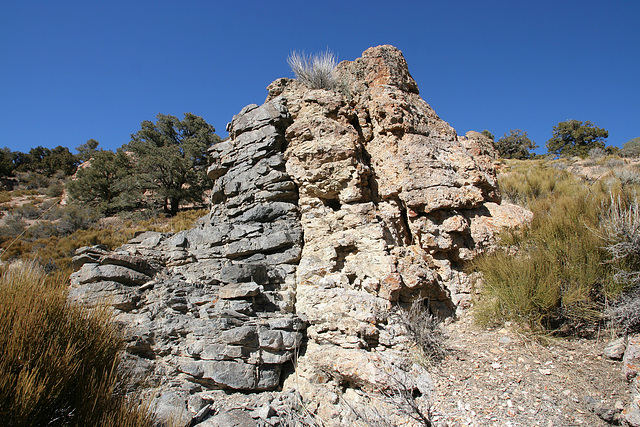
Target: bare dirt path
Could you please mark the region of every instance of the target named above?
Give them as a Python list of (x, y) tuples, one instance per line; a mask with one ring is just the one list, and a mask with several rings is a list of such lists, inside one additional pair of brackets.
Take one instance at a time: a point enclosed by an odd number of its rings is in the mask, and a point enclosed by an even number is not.
[(601, 354), (609, 336), (596, 339), (553, 340), (550, 344), (543, 346), (508, 329), (487, 330), (474, 325), (469, 315), (464, 315), (461, 319), (446, 326), (449, 353), (445, 360), (432, 369), (436, 389), (432, 404), (434, 424), (441, 427), (466, 426), (606, 426), (610, 425), (588, 408), (599, 405), (601, 414), (609, 409), (613, 413), (630, 399), (630, 393), (622, 372), (621, 362), (608, 359)]

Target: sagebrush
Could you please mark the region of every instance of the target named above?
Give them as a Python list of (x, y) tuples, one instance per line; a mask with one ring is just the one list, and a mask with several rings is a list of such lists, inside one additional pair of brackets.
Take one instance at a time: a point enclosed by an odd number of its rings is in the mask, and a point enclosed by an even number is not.
[(598, 232), (606, 243), (605, 248), (609, 256), (608, 262), (617, 265), (612, 278), (624, 288), (622, 295), (610, 303), (606, 310), (606, 314), (610, 325), (627, 333), (640, 331), (640, 206), (637, 196), (634, 194), (633, 198), (613, 197), (603, 211)]
[(425, 300), (414, 300), (409, 307), (399, 312), (399, 322), (403, 325), (407, 332), (408, 337), (415, 343), (420, 352), (419, 358), (428, 363), (441, 360), (446, 354), (445, 343), (445, 336), (439, 320), (431, 314), (425, 304), (429, 302)]

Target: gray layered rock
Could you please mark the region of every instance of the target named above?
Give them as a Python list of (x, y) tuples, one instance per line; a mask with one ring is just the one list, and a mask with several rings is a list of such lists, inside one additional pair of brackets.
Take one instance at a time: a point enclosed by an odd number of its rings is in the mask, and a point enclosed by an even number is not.
[(212, 164), (208, 174), (215, 179), (210, 214), (199, 220), (196, 228), (175, 234), (147, 232), (139, 235), (113, 253), (100, 246), (80, 248), (72, 261), (76, 272), (71, 275), (70, 298), (89, 306), (108, 305), (116, 311), (116, 320), (124, 324), (127, 337), (127, 365), (145, 376), (143, 384), (163, 390), (154, 399), (156, 414), (165, 420), (178, 413), (185, 423), (205, 420), (200, 407), (190, 407), (189, 402), (199, 399), (208, 402), (206, 392), (219, 389), (246, 392), (273, 390), (280, 385), (283, 366), (290, 363), (303, 341), (306, 323), (293, 313), (296, 269), (302, 248), (302, 232), (297, 204), (297, 188), (285, 170), (283, 151), (286, 146), (283, 132), (290, 119), (284, 104), (279, 100), (261, 106), (251, 105), (233, 118), (229, 126), (231, 138), (211, 147)]

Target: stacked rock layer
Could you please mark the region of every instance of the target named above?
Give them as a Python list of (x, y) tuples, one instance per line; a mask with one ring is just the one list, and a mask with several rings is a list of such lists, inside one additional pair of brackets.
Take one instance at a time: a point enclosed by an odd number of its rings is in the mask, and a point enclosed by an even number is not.
[[(186, 407), (185, 421), (204, 420), (203, 409), (215, 404), (208, 390), (259, 391), (294, 388), (311, 404), (308, 408), (330, 424), (340, 425), (352, 417), (360, 393), (385, 392), (400, 377), (404, 386), (426, 396), (430, 386), (428, 374), (410, 359), (413, 345), (396, 312), (416, 300), (437, 316), (450, 316), (470, 302), (472, 283), (463, 270), (464, 263), (495, 244), (494, 233), (504, 227), (516, 227), (530, 219), (530, 214), (512, 205), (501, 204), (493, 163), (495, 155), (491, 141), (473, 131), (462, 138), (421, 99), (401, 52), (390, 45), (365, 50), (362, 58), (340, 64), (336, 70), (337, 89), (309, 89), (297, 80), (280, 79), (271, 84), (265, 104), (247, 106), (229, 123), (230, 138), (211, 147), (212, 164), (208, 175), (215, 180), (210, 215), (200, 220), (196, 228), (172, 235), (148, 232), (111, 254), (99, 248), (86, 248), (78, 252), (71, 296), (90, 305), (107, 296), (130, 334), (130, 362), (164, 391), (157, 401), (159, 415)], [(295, 375), (280, 375), (291, 366), (295, 356)], [(278, 413), (267, 412), (273, 426)]]

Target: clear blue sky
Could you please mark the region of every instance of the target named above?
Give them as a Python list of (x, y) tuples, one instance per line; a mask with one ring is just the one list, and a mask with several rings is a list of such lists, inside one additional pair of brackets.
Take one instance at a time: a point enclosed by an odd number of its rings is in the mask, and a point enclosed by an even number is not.
[(640, 0), (582, 1), (546, 0), (462, 1), (192, 1), (57, 1), (0, 0), (0, 146), (23, 152), (39, 145), (51, 148), (60, 145), (73, 149), (94, 137), (102, 148), (115, 149), (127, 142), (143, 120), (154, 120), (158, 113), (177, 115), (190, 111), (214, 125), (219, 135), (226, 136), (225, 125), (245, 104), (264, 102), (267, 84), (279, 77), (292, 77), (285, 60), (292, 50), (315, 52), (330, 48), (343, 60), (353, 60), (371, 45), (392, 44), (402, 50), (424, 99), (462, 135), (469, 130), (489, 129), (498, 138), (511, 129), (524, 129), (543, 151), (554, 125), (568, 119), (589, 120), (611, 132), (607, 144), (619, 146), (631, 138), (640, 136)]

